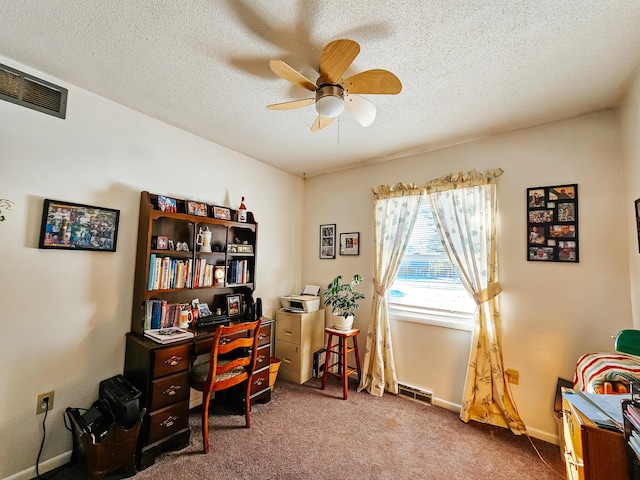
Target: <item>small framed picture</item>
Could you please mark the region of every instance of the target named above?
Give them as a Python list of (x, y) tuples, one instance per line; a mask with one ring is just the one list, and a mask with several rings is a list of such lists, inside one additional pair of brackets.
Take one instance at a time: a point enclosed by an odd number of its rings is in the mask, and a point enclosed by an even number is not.
[(159, 210), (166, 212), (177, 213), (177, 202), (175, 199), (159, 195), (158, 194), (157, 201)]
[(336, 247), (335, 243), (336, 229), (336, 224), (325, 224), (320, 226), (320, 259), (335, 259), (335, 255)]
[(230, 294), (226, 296), (227, 304), (227, 313), (229, 317), (241, 315), (242, 311), (241, 304), (241, 294)]
[(221, 207), (217, 206), (213, 206), (212, 209), (213, 213), (213, 217), (217, 219), (227, 220), (231, 220), (231, 212), (229, 208)]
[(207, 215), (207, 205), (204, 203), (191, 201), (187, 201), (187, 213), (191, 215), (201, 216), (206, 217)]
[(640, 251), (640, 199), (635, 200), (635, 206), (636, 222), (638, 237), (638, 243), (639, 253)]
[(199, 317), (200, 318), (201, 318), (213, 315), (212, 314), (210, 310), (209, 305), (206, 303), (197, 303), (197, 309)]
[(118, 232), (119, 210), (53, 200), (45, 198), (43, 206), (43, 213), (38, 248), (46, 249), (87, 250), (115, 252)]
[(165, 250), (169, 249), (169, 241), (167, 237), (163, 236), (158, 236), (157, 239), (157, 243), (156, 248), (159, 250)]
[(359, 231), (354, 233), (340, 233), (340, 255), (359, 255)]

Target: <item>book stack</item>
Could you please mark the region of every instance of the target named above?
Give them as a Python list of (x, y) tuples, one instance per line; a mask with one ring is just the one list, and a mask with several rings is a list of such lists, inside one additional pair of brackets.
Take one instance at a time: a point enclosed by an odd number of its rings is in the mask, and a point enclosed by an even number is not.
[(627, 405), (626, 411), (627, 419), (632, 423), (634, 428), (632, 429), (628, 438), (628, 443), (631, 448), (640, 461), (640, 435), (637, 430), (640, 430), (640, 407), (635, 406), (633, 403)]
[(194, 278), (193, 283), (193, 288), (202, 287), (207, 287), (213, 285), (213, 279), (214, 265), (207, 263), (207, 259), (204, 258), (196, 260), (196, 266)]
[(172, 327), (176, 327), (179, 323), (180, 319), (180, 312), (183, 310), (190, 310), (189, 305), (177, 303), (169, 303), (165, 300), (150, 299), (145, 302), (145, 307), (144, 330), (161, 329)]
[(184, 340), (189, 339), (194, 337), (193, 333), (186, 330), (175, 327), (160, 329), (155, 329), (145, 330), (144, 335), (149, 338), (159, 343), (163, 344), (175, 342)]
[(248, 273), (248, 264), (247, 260), (235, 260), (230, 262), (229, 267), (229, 275), (228, 282), (234, 284), (244, 284), (249, 282)]
[(168, 257), (160, 257), (155, 254), (150, 254), (150, 261), (148, 283), (148, 291), (159, 290), (164, 290), (178, 288), (191, 288), (192, 282), (192, 273), (193, 261), (190, 259), (187, 260)]

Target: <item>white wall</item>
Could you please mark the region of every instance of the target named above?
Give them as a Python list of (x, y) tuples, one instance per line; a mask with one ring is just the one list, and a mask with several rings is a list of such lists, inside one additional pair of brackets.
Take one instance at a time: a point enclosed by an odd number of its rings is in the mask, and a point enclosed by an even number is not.
[[(16, 202), (0, 226), (0, 293), (3, 363), (0, 372), (0, 479), (15, 475), (32, 479), (41, 438), (43, 415), (35, 416), (37, 394), (55, 389), (54, 408), (47, 417), (47, 435), (40, 472), (67, 459), (71, 448), (71, 433), (63, 427), (63, 413), (66, 407), (89, 407), (98, 396), (98, 382), (123, 371), (125, 336), (130, 324), (140, 191), (145, 190), (179, 198), (191, 198), (237, 209), (242, 195), (259, 223), (256, 297), (263, 298), (265, 315), (271, 316), (280, 295), (292, 293), (300, 283), (303, 180), (196, 137), (1, 57), (1, 62), (70, 89), (66, 121), (5, 102), (0, 102), (0, 197)], [(112, 208), (121, 210), (117, 252), (55, 251), (37, 249), (44, 197)]]
[(628, 243), (632, 310), (633, 314), (633, 324), (636, 329), (640, 329), (640, 259), (638, 238), (639, 232), (636, 226), (635, 200), (640, 198), (640, 133), (640, 84), (640, 73), (628, 93), (621, 111), (621, 124), (623, 144), (623, 157), (624, 185), (626, 216), (626, 223), (628, 227), (627, 239)]
[[(557, 429), (552, 409), (557, 377), (572, 379), (576, 359), (583, 353), (613, 350), (612, 335), (632, 325), (629, 289), (627, 222), (623, 184), (620, 136), (617, 113), (607, 111), (571, 120), (484, 139), (406, 158), (306, 180), (304, 216), (303, 282), (325, 285), (337, 272), (349, 275), (358, 272), (366, 276), (366, 293), (370, 300), (372, 293), (372, 187), (401, 181), (419, 184), (449, 172), (502, 168), (505, 173), (498, 179), (500, 270), (503, 340), (505, 367), (520, 370), (520, 384), (512, 387), (516, 403), (531, 435), (556, 442)], [(393, 325), (392, 333), (400, 381), (433, 392), (434, 398), (443, 404), (460, 404), (469, 350), (469, 334), (461, 331), (397, 321)], [(526, 262), (526, 188), (578, 183), (579, 196), (580, 262), (576, 264)], [(361, 253), (359, 257), (339, 257), (335, 260), (319, 260), (318, 255), (318, 226), (322, 223), (336, 223), (338, 232), (361, 231)], [(366, 327), (371, 316), (370, 303), (356, 316), (356, 325), (362, 329), (360, 341), (364, 346)]]

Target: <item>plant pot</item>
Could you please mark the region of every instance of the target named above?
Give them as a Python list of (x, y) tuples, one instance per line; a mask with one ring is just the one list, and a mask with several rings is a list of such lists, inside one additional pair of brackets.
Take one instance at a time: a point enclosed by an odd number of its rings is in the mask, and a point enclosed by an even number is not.
[(334, 328), (338, 330), (351, 330), (353, 325), (354, 319), (353, 315), (347, 317), (334, 315)]

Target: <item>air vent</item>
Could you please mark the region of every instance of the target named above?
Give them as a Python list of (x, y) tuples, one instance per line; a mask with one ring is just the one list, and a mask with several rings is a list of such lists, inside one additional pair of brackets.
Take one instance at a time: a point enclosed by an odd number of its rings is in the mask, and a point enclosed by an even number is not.
[(428, 405), (432, 405), (432, 393), (402, 384), (398, 384), (398, 393), (399, 395), (410, 399), (414, 401)]
[(64, 119), (66, 116), (66, 109), (68, 90), (14, 69), (4, 65), (0, 64), (0, 99), (4, 100), (32, 109)]

